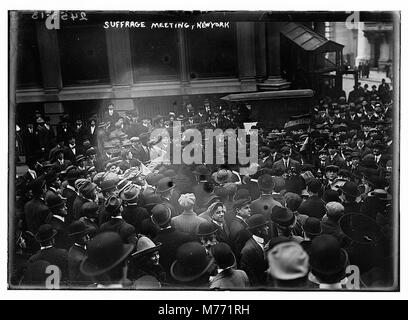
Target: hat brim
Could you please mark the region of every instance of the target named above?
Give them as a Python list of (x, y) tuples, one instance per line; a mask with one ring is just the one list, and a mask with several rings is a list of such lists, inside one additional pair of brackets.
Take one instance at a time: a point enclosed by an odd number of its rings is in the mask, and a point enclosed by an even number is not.
[(220, 180), (217, 176), (217, 173), (214, 174), (213, 178), (216, 183), (220, 184), (225, 183), (231, 180), (232, 176), (232, 172), (231, 171), (227, 171), (227, 175), (224, 179)]
[(322, 274), (328, 275), (335, 274), (339, 272), (345, 268), (348, 264), (348, 255), (346, 251), (342, 248), (341, 249), (341, 257), (340, 257), (338, 266), (335, 267), (330, 269), (325, 268), (321, 268), (313, 262), (309, 262), (312, 269)]
[(118, 259), (113, 263), (101, 269), (96, 265), (89, 262), (89, 257), (85, 258), (81, 264), (80, 266), (80, 270), (84, 275), (89, 276), (97, 276), (102, 274), (110, 270), (115, 267), (125, 259), (130, 253), (134, 248), (134, 244), (124, 244), (122, 253)]
[(252, 226), (248, 226), (247, 228), (248, 230), (252, 230), (258, 228), (269, 224), (269, 221), (264, 222), (266, 223), (259, 224)]
[(170, 273), (173, 278), (178, 281), (183, 282), (188, 282), (193, 281), (197, 279), (207, 272), (213, 264), (214, 263), (214, 259), (208, 257), (208, 263), (202, 271), (195, 274), (196, 275), (187, 276), (183, 275), (182, 271), (182, 267), (180, 263), (177, 260), (173, 262), (170, 268)]
[(139, 251), (136, 252), (131, 255), (132, 258), (139, 258), (143, 256), (147, 255), (154, 252), (158, 250), (162, 245), (161, 243), (157, 243), (156, 246), (143, 250)]
[(129, 202), (134, 200), (138, 198), (139, 194), (135, 194), (135, 195), (129, 198), (128, 198), (123, 194), (120, 195), (120, 196), (123, 201), (125, 201)]
[(71, 237), (82, 237), (92, 232), (93, 230), (92, 228), (88, 227), (86, 227), (86, 229), (82, 231), (68, 234), (70, 238)]
[(370, 197), (374, 197), (380, 200), (384, 201), (388, 201), (392, 200), (392, 196), (391, 195), (387, 193), (386, 196), (386, 198), (382, 198), (377, 196), (374, 194), (373, 195), (374, 191), (372, 191), (367, 194)]
[(57, 235), (57, 231), (55, 230), (53, 230), (53, 234), (50, 237), (42, 239), (39, 238), (37, 234), (35, 237), (36, 241), (39, 242), (43, 242), (48, 241), (52, 239)]
[(214, 234), (218, 231), (218, 229), (214, 229), (212, 232), (206, 233), (205, 234), (201, 233), (197, 233), (197, 236), (200, 237), (208, 236)]
[(362, 194), (358, 193), (354, 194), (348, 192), (344, 190), (343, 186), (342, 186), (338, 188), (340, 189), (338, 190), (341, 190), (344, 194), (349, 196), (352, 197), (356, 198), (360, 196)]

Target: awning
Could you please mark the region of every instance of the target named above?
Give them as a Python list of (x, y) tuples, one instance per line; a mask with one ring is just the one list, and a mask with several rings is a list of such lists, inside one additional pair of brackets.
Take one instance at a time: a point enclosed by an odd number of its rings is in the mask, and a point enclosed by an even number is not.
[(345, 46), (327, 39), (321, 35), (301, 24), (295, 23), (289, 23), (283, 27), (281, 31), (281, 34), (299, 47), (306, 51), (319, 52), (330, 52), (340, 50)]

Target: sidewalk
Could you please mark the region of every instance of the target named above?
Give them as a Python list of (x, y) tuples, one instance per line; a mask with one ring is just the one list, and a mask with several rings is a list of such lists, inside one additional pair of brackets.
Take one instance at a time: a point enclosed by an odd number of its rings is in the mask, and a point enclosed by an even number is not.
[[(381, 71), (370, 71), (369, 78), (360, 78), (359, 81), (363, 87), (366, 83), (367, 85), (368, 83), (370, 91), (372, 85), (376, 85), (378, 90), (378, 87), (381, 83), (382, 79), (385, 79), (387, 84), (389, 84), (391, 89), (392, 89), (391, 79), (386, 77), (386, 73)], [(344, 75), (343, 78), (343, 90), (346, 92), (347, 98), (350, 91), (353, 90), (354, 82), (354, 76), (352, 75)]]

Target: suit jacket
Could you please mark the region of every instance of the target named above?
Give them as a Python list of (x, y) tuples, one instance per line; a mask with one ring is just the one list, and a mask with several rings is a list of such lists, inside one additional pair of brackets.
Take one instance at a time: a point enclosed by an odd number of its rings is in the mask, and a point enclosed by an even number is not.
[(241, 270), (237, 270), (230, 268), (224, 270), (216, 275), (210, 282), (210, 289), (220, 289), (245, 288), (250, 287), (249, 279), (245, 271)]
[(76, 157), (77, 155), (81, 154), (77, 145), (76, 143), (75, 146), (75, 155), (72, 148), (68, 145), (66, 150), (65, 157), (65, 158), (69, 160), (73, 163), (75, 163)]
[(337, 154), (332, 160), (329, 155), (328, 160), (328, 161), (330, 165), (335, 165), (341, 168), (345, 168), (346, 164), (346, 161), (339, 155), (341, 154)]
[(78, 220), (81, 221), (88, 227), (86, 228), (91, 228), (91, 232), (89, 234), (91, 238), (98, 233), (99, 227), (97, 223), (86, 217), (82, 217)]
[(301, 164), (297, 161), (290, 158), (289, 159), (289, 165), (287, 168), (284, 164), (283, 158), (274, 163), (272, 167), (273, 171), (277, 174), (281, 173), (282, 172), (286, 172), (292, 168), (294, 168), (295, 171), (298, 172), (300, 171)]
[(62, 165), (57, 159), (54, 163), (53, 161), (53, 165), (56, 171), (59, 172), (60, 172), (66, 169), (67, 168), (69, 163), (67, 159), (64, 159), (62, 163)]
[(256, 241), (251, 237), (246, 243), (244, 247), (241, 252), (240, 269), (246, 272), (252, 287), (265, 286), (266, 282), (266, 271), (268, 266), (262, 249)]
[(124, 207), (122, 214), (123, 219), (134, 227), (136, 234), (141, 233), (141, 227), (142, 221), (149, 218), (150, 216), (146, 209), (143, 207), (136, 205), (129, 205), (129, 204), (125, 206)]
[(196, 236), (197, 234), (198, 228), (201, 223), (206, 222), (206, 219), (199, 217), (194, 213), (184, 213), (172, 218), (171, 222), (175, 229), (181, 232), (187, 233)]
[(64, 131), (64, 128), (60, 125), (58, 126), (57, 127), (57, 135), (58, 139), (63, 139), (65, 143), (65, 145), (68, 145), (68, 140), (72, 135), (73, 137), (73, 132), (71, 127), (69, 125)]
[(247, 229), (248, 224), (244, 221), (241, 219), (237, 217), (235, 217), (232, 222), (230, 228), (230, 232), (229, 237), (232, 248), (238, 260), (242, 249), (245, 245), (247, 241), (251, 238), (251, 234)]
[(75, 199), (74, 200), (72, 210), (74, 219), (77, 220), (82, 216), (82, 205), (87, 202), (89, 202), (89, 200), (82, 197), (83, 196), (77, 195)]
[(179, 214), (173, 205), (171, 201), (163, 197), (161, 197), (162, 204), (168, 208), (170, 209), (171, 213), (171, 217), (174, 217), (178, 215)]
[(45, 151), (48, 152), (52, 149), (51, 148), (55, 145), (55, 136), (53, 131), (51, 127), (48, 129), (44, 127), (40, 127), (38, 130), (38, 135), (39, 147), (41, 148), (45, 148)]
[(88, 277), (82, 274), (80, 270), (80, 265), (85, 258), (86, 260), (87, 254), (86, 250), (82, 247), (78, 245), (74, 244), (68, 251), (68, 272), (69, 278), (71, 285), (83, 287), (92, 284), (91, 278)]
[(100, 231), (103, 232), (108, 231), (112, 231), (118, 233), (122, 239), (123, 243), (136, 243), (137, 241), (135, 230), (135, 228), (124, 220), (125, 219), (116, 218), (112, 218), (107, 222), (105, 223), (100, 226)]
[(38, 229), (41, 225), (45, 223), (46, 219), (50, 212), (48, 207), (46, 205), (44, 200), (40, 198), (33, 198), (25, 204), (24, 209), (25, 220), (27, 224), (28, 230), (35, 234), (37, 233)]
[(47, 222), (57, 231), (57, 233), (55, 237), (55, 247), (58, 248), (68, 250), (72, 244), (70, 239), (68, 235), (68, 225), (64, 222), (54, 216), (49, 217)]
[(281, 203), (275, 200), (271, 194), (262, 194), (259, 198), (255, 200), (250, 204), (251, 212), (253, 214), (263, 214), (266, 220), (270, 220), (270, 214), (275, 206), (279, 206), (282, 207)]
[(302, 202), (297, 211), (301, 214), (308, 215), (306, 216), (318, 218), (320, 220), (326, 213), (325, 202), (322, 200), (317, 196), (310, 196), (306, 201)]
[(25, 155), (29, 157), (35, 155), (38, 151), (39, 144), (38, 135), (34, 128), (32, 133), (30, 133), (28, 129), (26, 129), (22, 132), (23, 148), (24, 146)]
[(86, 137), (89, 139), (92, 146), (97, 147), (97, 138), (98, 128), (96, 125), (92, 134), (91, 128), (90, 126), (86, 128)]
[(194, 194), (196, 198), (196, 205), (195, 203), (196, 208), (200, 208), (204, 207), (204, 205), (208, 200), (208, 199), (211, 194), (211, 192), (205, 190), (205, 183), (203, 182), (199, 182), (199, 183), (193, 186), (192, 191)]
[(87, 128), (82, 125), (80, 128), (78, 128), (75, 126), (73, 130), (73, 134), (75, 138), (76, 143), (81, 146), (82, 146), (83, 141), (87, 138), (87, 134), (88, 132)]
[(65, 280), (68, 279), (68, 254), (66, 250), (53, 247), (49, 248), (41, 249), (34, 255), (30, 257), (29, 262), (35, 262), (40, 260), (44, 260), (48, 262), (52, 265), (58, 266), (61, 272), (61, 280)]
[(78, 194), (77, 193), (77, 192), (69, 188), (65, 188), (62, 193), (62, 196), (67, 199), (66, 202), (67, 210), (67, 214), (65, 218), (67, 225), (74, 221), (73, 206), (75, 200)]
[(195, 240), (195, 238), (185, 233), (178, 231), (175, 228), (171, 227), (167, 229), (159, 230), (156, 237), (154, 239), (155, 244), (159, 242), (163, 244), (159, 249), (160, 259), (160, 263), (164, 269), (166, 273), (166, 279), (173, 284), (177, 282), (171, 277), (170, 270), (171, 265), (176, 259), (176, 253), (178, 248), (183, 244)]
[(144, 146), (142, 149), (142, 147), (138, 150), (137, 150), (133, 148), (131, 150), (132, 153), (135, 158), (136, 159), (143, 163), (148, 162), (150, 159), (150, 151), (148, 147)]

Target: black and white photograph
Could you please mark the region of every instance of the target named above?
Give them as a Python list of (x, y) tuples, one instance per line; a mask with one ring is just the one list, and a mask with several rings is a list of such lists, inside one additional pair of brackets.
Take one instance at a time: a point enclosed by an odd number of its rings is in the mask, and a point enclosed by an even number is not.
[(116, 10), (8, 10), (8, 19), (8, 251), (1, 254), (7, 262), (7, 290), (47, 290), (244, 291), (350, 291), (396, 292), (400, 290), (400, 155), (400, 11), (132, 11)]

